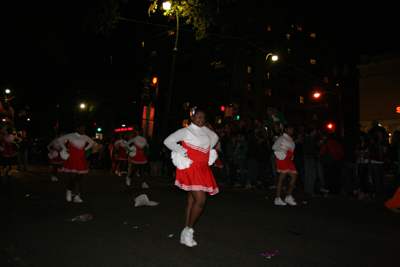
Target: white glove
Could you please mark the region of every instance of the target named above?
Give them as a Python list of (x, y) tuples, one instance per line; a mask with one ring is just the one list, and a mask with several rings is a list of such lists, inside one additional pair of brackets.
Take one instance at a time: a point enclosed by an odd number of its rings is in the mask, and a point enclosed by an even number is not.
[(69, 154), (66, 150), (62, 150), (60, 153), (60, 157), (64, 160), (67, 160), (69, 156)]

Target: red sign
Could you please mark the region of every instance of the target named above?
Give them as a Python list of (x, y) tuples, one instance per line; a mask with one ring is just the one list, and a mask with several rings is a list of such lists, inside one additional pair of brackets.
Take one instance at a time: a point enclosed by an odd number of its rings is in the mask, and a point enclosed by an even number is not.
[(396, 109), (396, 112), (399, 113), (400, 113), (400, 107), (399, 105)]
[(129, 131), (133, 131), (133, 127), (129, 127), (125, 128), (119, 128), (115, 129), (115, 132), (120, 132)]

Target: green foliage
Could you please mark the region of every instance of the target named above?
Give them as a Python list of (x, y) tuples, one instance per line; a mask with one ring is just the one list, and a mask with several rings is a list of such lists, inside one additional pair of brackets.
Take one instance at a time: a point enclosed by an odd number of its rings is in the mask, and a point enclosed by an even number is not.
[(84, 23), (84, 28), (88, 29), (95, 32), (104, 33), (108, 33), (115, 28), (115, 24), (121, 19), (120, 12), (117, 11), (121, 3), (126, 3), (128, 0), (92, 0), (87, 3), (88, 13), (89, 13), (84, 20), (83, 25)]
[[(173, 17), (177, 15), (180, 18), (186, 18), (185, 23), (193, 25), (193, 27), (196, 31), (196, 39), (201, 40), (207, 36), (207, 29), (214, 23), (217, 12), (217, 1), (210, 1), (188, 0), (173, 0), (168, 2), (172, 3), (170, 10), (165, 10), (164, 15)], [(149, 0), (153, 2), (149, 7), (148, 12), (149, 16), (157, 10), (158, 6), (158, 0)]]

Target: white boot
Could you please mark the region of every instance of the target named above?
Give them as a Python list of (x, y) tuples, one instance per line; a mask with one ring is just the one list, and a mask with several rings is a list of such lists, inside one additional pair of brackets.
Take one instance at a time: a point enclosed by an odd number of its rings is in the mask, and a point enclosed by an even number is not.
[(189, 247), (192, 247), (197, 245), (197, 243), (193, 238), (194, 230), (190, 228), (186, 227), (182, 232), (181, 234), (181, 238), (180, 243), (184, 244)]

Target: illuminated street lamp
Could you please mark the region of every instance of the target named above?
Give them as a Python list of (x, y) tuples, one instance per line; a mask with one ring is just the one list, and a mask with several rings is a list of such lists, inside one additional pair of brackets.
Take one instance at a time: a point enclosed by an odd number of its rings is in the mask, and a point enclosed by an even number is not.
[[(167, 94), (166, 108), (165, 108), (163, 124), (162, 132), (162, 136), (165, 137), (167, 132), (168, 120), (170, 108), (172, 94), (174, 75), (175, 72), (176, 58), (178, 51), (177, 47), (178, 43), (179, 29), (179, 15), (177, 9), (175, 9), (175, 15), (177, 24), (176, 28), (176, 32), (175, 45), (173, 51), (171, 69), (169, 87)], [(163, 2), (163, 6), (162, 4), (164, 10), (170, 10), (171, 8), (171, 3), (169, 2)]]
[(85, 104), (83, 103), (81, 103), (80, 106), (81, 109), (84, 109), (85, 108)]
[(10, 94), (11, 90), (9, 89), (5, 89), (5, 93), (8, 94)]

